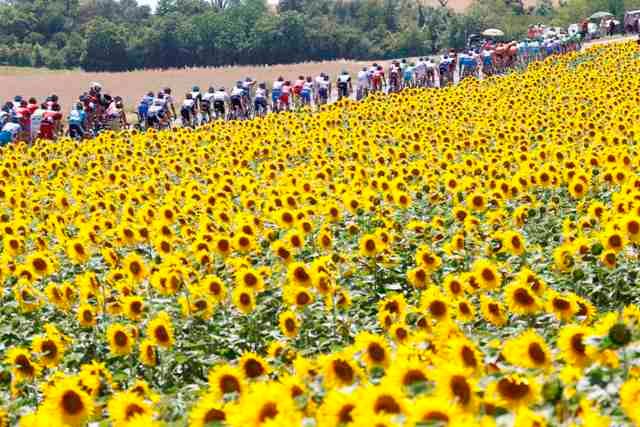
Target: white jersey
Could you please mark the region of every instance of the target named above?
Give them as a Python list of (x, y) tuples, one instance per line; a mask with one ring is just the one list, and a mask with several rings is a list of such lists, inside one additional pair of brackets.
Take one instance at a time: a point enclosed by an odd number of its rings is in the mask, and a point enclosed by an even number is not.
[(264, 88), (262, 88), (258, 87), (256, 90), (255, 99), (262, 99), (266, 98), (267, 92), (268, 91)]
[(41, 108), (37, 108), (33, 113), (30, 118), (30, 122), (31, 138), (35, 139), (39, 133), (45, 110)]
[(357, 77), (358, 85), (361, 87), (367, 86), (369, 78), (367, 71), (362, 70), (359, 72), (358, 73)]
[(231, 95), (232, 97), (237, 96), (241, 96), (244, 94), (244, 90), (242, 88), (234, 87), (232, 90)]
[(182, 103), (182, 107), (185, 108), (190, 109), (194, 108), (195, 104), (195, 100), (193, 99), (184, 99)]
[(351, 77), (347, 74), (342, 74), (338, 76), (338, 82), (343, 84), (347, 83), (351, 81)]
[(281, 90), (283, 85), (284, 85), (284, 81), (277, 81), (279, 80), (275, 81), (274, 82), (272, 87), (274, 91), (279, 91)]
[(305, 81), (303, 84), (303, 91), (307, 91), (309, 92), (313, 91), (313, 82)]
[(214, 94), (214, 101), (220, 102), (221, 101), (223, 102), (227, 100), (228, 99), (228, 95), (226, 91), (216, 91)]
[(207, 92), (202, 96), (202, 100), (208, 102), (212, 102), (212, 101), (214, 98), (215, 94), (211, 92)]

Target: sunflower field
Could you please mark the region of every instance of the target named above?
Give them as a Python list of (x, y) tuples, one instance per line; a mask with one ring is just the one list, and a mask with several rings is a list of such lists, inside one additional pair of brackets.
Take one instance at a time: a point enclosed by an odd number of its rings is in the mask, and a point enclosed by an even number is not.
[(195, 130), (107, 134), (83, 143), (67, 140), (11, 145), (2, 151), (0, 169), (0, 223), (2, 235), (0, 314), (0, 386), (1, 424), (25, 427), (126, 426), (345, 426), (364, 427), (419, 426), (581, 426), (640, 425), (640, 156), (640, 58), (635, 43), (604, 45), (531, 65), (526, 71), (438, 90), (413, 90), (328, 106), (319, 112), (277, 114), (251, 121), (212, 124)]

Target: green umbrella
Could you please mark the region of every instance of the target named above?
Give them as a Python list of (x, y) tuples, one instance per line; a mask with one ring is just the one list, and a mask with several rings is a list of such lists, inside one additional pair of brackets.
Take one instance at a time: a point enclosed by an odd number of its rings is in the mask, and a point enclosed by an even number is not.
[(591, 20), (598, 20), (604, 18), (610, 17), (614, 16), (611, 13), (603, 11), (600, 11), (593, 14), (588, 18)]

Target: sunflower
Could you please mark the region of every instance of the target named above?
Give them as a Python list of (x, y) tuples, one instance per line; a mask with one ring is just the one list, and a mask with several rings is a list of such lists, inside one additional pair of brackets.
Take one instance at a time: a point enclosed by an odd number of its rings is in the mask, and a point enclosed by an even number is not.
[(72, 239), (67, 244), (67, 254), (71, 260), (72, 260), (77, 264), (83, 264), (89, 259), (91, 255), (89, 251), (84, 242), (80, 239)]
[(473, 273), (479, 283), (484, 289), (491, 290), (499, 288), (501, 283), (502, 277), (495, 265), (489, 261), (484, 259), (477, 259), (473, 265)]
[(462, 279), (456, 275), (452, 274), (447, 274), (444, 279), (443, 286), (445, 292), (450, 296), (454, 298), (461, 297), (464, 293), (464, 283)]
[(502, 354), (509, 364), (526, 368), (550, 369), (553, 362), (553, 357), (549, 347), (542, 337), (532, 330), (528, 330), (517, 337), (507, 340), (502, 351)]
[(528, 407), (540, 400), (540, 387), (536, 380), (532, 377), (523, 376), (514, 374), (500, 378), (487, 386), (486, 395), (493, 399), (501, 407), (508, 409), (515, 409)]
[(6, 362), (11, 368), (12, 373), (18, 382), (26, 380), (31, 380), (39, 375), (41, 368), (39, 364), (33, 361), (31, 355), (27, 349), (13, 347), (8, 350), (5, 360)]
[(617, 254), (623, 250), (626, 244), (626, 240), (624, 235), (618, 230), (614, 229), (611, 229), (601, 234), (600, 241), (603, 247), (607, 250), (613, 251)]
[(640, 216), (636, 215), (629, 214), (622, 219), (621, 224), (622, 229), (626, 232), (626, 236), (630, 241), (635, 242), (640, 242)]
[(147, 417), (152, 415), (152, 408), (142, 397), (135, 393), (128, 391), (123, 391), (115, 394), (109, 401), (107, 407), (110, 421), (114, 427), (124, 426), (128, 426), (133, 417)]
[(428, 290), (421, 295), (420, 306), (429, 317), (437, 321), (442, 321), (449, 320), (451, 311), (450, 308), (449, 301), (439, 289), (440, 288), (433, 287), (426, 289)]
[(89, 304), (84, 303), (80, 306), (77, 311), (77, 318), (79, 322), (82, 327), (91, 327), (96, 326), (97, 320), (94, 308)]
[(32, 346), (33, 352), (39, 356), (38, 359), (41, 364), (46, 367), (53, 368), (59, 365), (64, 356), (65, 346), (63, 341), (58, 334), (48, 334), (44, 336), (39, 336), (33, 339)]
[(423, 266), (419, 266), (412, 269), (407, 272), (407, 279), (411, 285), (418, 289), (425, 289), (430, 282), (429, 274)]
[(254, 250), (256, 246), (255, 239), (251, 236), (241, 233), (234, 235), (233, 242), (233, 248), (237, 251), (241, 253), (248, 253)]
[(457, 338), (450, 339), (447, 344), (448, 348), (446, 352), (447, 361), (456, 366), (459, 366), (463, 368), (468, 372), (475, 374), (481, 373), (484, 367), (483, 362), (483, 354), (479, 351), (477, 346), (469, 339), (462, 337), (455, 337)]
[(351, 386), (364, 376), (361, 370), (353, 361), (353, 355), (347, 351), (343, 351), (323, 356), (319, 360), (323, 377), (323, 384), (329, 389)]
[(542, 304), (538, 297), (530, 288), (528, 284), (519, 281), (515, 281), (506, 286), (504, 293), (504, 299), (510, 312), (521, 315), (531, 315), (535, 314), (541, 310)]
[(236, 286), (241, 287), (253, 290), (255, 294), (263, 291), (265, 287), (264, 281), (262, 277), (258, 271), (252, 268), (248, 268), (240, 271), (236, 273)]
[(417, 250), (415, 258), (417, 266), (421, 266), (428, 272), (432, 272), (436, 270), (441, 266), (442, 262), (440, 258), (432, 252), (430, 248), (426, 246), (422, 246)]
[(389, 336), (398, 344), (405, 344), (409, 341), (410, 337), (410, 332), (406, 324), (402, 322), (398, 322), (393, 324), (390, 328), (388, 332)]
[(208, 275), (201, 280), (199, 284), (201, 288), (204, 292), (209, 294), (214, 300), (218, 302), (222, 302), (226, 297), (227, 291), (226, 287), (224, 283), (219, 277), (212, 275)]
[(554, 291), (548, 291), (547, 304), (547, 311), (554, 314), (558, 319), (565, 322), (571, 320), (578, 311), (579, 309), (578, 305), (573, 294), (560, 294)]
[(523, 236), (517, 231), (507, 231), (502, 235), (503, 249), (511, 255), (520, 256), (525, 253), (525, 245)]
[(619, 394), (620, 394), (620, 406), (628, 417), (637, 425), (640, 420), (640, 407), (637, 405), (640, 397), (640, 381), (637, 379), (629, 379), (621, 386)]
[(54, 269), (54, 265), (50, 257), (47, 253), (43, 252), (34, 252), (27, 257), (26, 264), (31, 274), (37, 277), (44, 277), (49, 275), (53, 273)]
[(290, 283), (300, 286), (308, 287), (312, 286), (313, 280), (313, 274), (311, 270), (304, 263), (300, 262), (294, 262), (288, 265), (287, 272), (287, 276)]
[(216, 253), (224, 257), (230, 255), (233, 249), (232, 244), (230, 240), (227, 236), (222, 236), (222, 235), (214, 238), (213, 248)]
[(225, 364), (221, 364), (210, 370), (208, 377), (209, 389), (211, 393), (219, 399), (227, 395), (242, 395), (245, 391), (245, 385), (243, 372), (239, 367), (235, 367)]
[(600, 256), (600, 260), (603, 265), (608, 268), (611, 269), (615, 268), (617, 264), (617, 255), (615, 251), (613, 250), (604, 250)]
[(356, 336), (355, 345), (358, 352), (359, 351), (364, 362), (369, 368), (378, 367), (387, 368), (391, 361), (391, 350), (384, 338), (380, 336), (366, 332), (361, 332)]
[(67, 377), (57, 381), (47, 394), (42, 405), (42, 416), (61, 421), (64, 425), (72, 427), (83, 426), (93, 414), (94, 408), (94, 403), (88, 394), (78, 387), (76, 378)]
[(136, 254), (132, 252), (130, 253), (124, 258), (123, 263), (124, 269), (131, 278), (140, 283), (146, 277), (148, 273), (144, 262), (141, 257)]
[(581, 368), (589, 365), (591, 361), (587, 351), (586, 339), (591, 335), (592, 329), (588, 327), (579, 325), (568, 325), (559, 330), (557, 346), (562, 353), (562, 356), (566, 363)]
[(435, 393), (436, 395), (457, 405), (460, 410), (469, 413), (473, 413), (478, 403), (478, 399), (476, 395), (476, 384), (472, 377), (469, 377), (468, 370), (462, 367), (448, 366), (433, 373), (436, 386)]
[(232, 299), (235, 306), (240, 312), (244, 314), (248, 314), (254, 311), (256, 304), (255, 295), (252, 289), (250, 289), (243, 287), (235, 287), (232, 293)]
[(271, 250), (274, 255), (279, 259), (286, 264), (291, 263), (294, 259), (294, 252), (290, 246), (285, 242), (279, 240), (275, 242), (271, 245)]
[(131, 354), (134, 341), (129, 329), (123, 325), (117, 324), (110, 324), (107, 329), (107, 339), (109, 343), (111, 354), (118, 356)]
[(456, 318), (459, 322), (466, 323), (475, 321), (476, 315), (476, 311), (475, 307), (471, 301), (466, 298), (462, 297), (455, 301), (453, 304), (456, 310)]
[(484, 319), (495, 326), (499, 327), (504, 326), (507, 322), (507, 317), (505, 309), (502, 303), (491, 298), (483, 295), (481, 298), (481, 311), (483, 315)]
[(588, 189), (587, 185), (583, 181), (579, 179), (574, 179), (568, 184), (568, 189), (571, 196), (576, 199), (581, 198), (585, 195)]
[(141, 320), (144, 314), (145, 306), (144, 299), (138, 296), (133, 295), (128, 297), (124, 298), (123, 303), (126, 315), (128, 319), (133, 321), (137, 321)]
[(348, 425), (354, 421), (353, 416), (353, 410), (359, 404), (355, 393), (345, 393), (331, 389), (327, 394), (323, 400), (322, 405), (318, 410), (317, 421), (319, 425), (329, 427), (338, 427)]
[(190, 411), (189, 420), (189, 427), (206, 427), (214, 423), (218, 423), (223, 424), (226, 420), (226, 410), (224, 404), (218, 402), (218, 398), (215, 394), (207, 393), (201, 397)]
[(331, 234), (329, 230), (322, 230), (318, 235), (316, 239), (316, 242), (317, 246), (327, 251), (331, 249), (333, 244), (333, 239)]
[(384, 243), (379, 239), (377, 235), (373, 234), (366, 234), (360, 239), (359, 248), (359, 255), (363, 257), (374, 257), (384, 250)]
[(449, 425), (454, 423), (459, 416), (459, 411), (455, 404), (438, 395), (437, 397), (423, 397), (415, 401), (411, 406), (408, 425), (415, 426), (428, 425), (432, 424), (441, 425)]
[(245, 395), (241, 396), (241, 400), (239, 405), (229, 408), (227, 416), (228, 424), (234, 426), (260, 426), (264, 425), (275, 426), (289, 426), (300, 425), (302, 421), (302, 416), (295, 406), (295, 402), (288, 397), (286, 388), (282, 385), (278, 383), (271, 384), (258, 382), (254, 384), (250, 391)]
[(303, 308), (313, 303), (314, 297), (310, 290), (305, 287), (299, 286), (287, 286), (283, 292), (285, 299), (289, 304), (298, 308)]
[(300, 322), (295, 313), (290, 311), (286, 311), (279, 314), (278, 318), (280, 331), (286, 336), (290, 338), (294, 338), (298, 335), (300, 327)]
[(360, 389), (358, 393), (358, 404), (354, 410), (354, 419), (361, 419), (375, 415), (380, 415), (399, 416), (407, 414), (409, 406), (407, 400), (400, 390), (388, 388), (383, 385), (369, 385)]
[(246, 379), (253, 380), (264, 376), (268, 374), (270, 369), (266, 361), (261, 357), (254, 353), (244, 353), (239, 360), (238, 364), (242, 371)]
[(391, 387), (402, 390), (410, 394), (422, 391), (426, 388), (428, 382), (432, 379), (426, 363), (416, 358), (397, 358), (387, 371), (383, 382)]
[(378, 302), (378, 312), (386, 311), (397, 317), (401, 317), (405, 314), (407, 307), (407, 303), (405, 298), (403, 294), (399, 293), (393, 293), (389, 294), (383, 299)]
[(174, 341), (172, 324), (170, 316), (166, 312), (162, 311), (157, 314), (155, 318), (152, 319), (147, 326), (147, 334), (148, 338), (153, 340), (156, 345), (167, 349), (172, 347)]

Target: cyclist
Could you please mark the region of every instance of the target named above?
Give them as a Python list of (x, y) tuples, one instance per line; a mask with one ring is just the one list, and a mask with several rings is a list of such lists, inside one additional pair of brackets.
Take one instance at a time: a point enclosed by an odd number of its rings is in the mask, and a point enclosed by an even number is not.
[(268, 109), (268, 105), (267, 101), (268, 97), (268, 90), (265, 82), (259, 84), (256, 90), (255, 98), (254, 103), (254, 108), (256, 116), (263, 116), (267, 113)]
[(215, 89), (211, 86), (206, 93), (202, 95), (201, 105), (201, 109), (202, 121), (204, 123), (211, 121), (212, 117), (212, 107), (215, 93)]
[(302, 105), (307, 106), (311, 106), (311, 101), (314, 97), (314, 87), (313, 80), (311, 76), (307, 76), (306, 80), (304, 81), (302, 89), (300, 94), (301, 98)]
[(183, 127), (194, 127), (196, 123), (196, 115), (197, 105), (196, 101), (193, 97), (192, 93), (186, 93), (185, 98), (182, 103), (181, 108), (181, 118)]
[(234, 119), (239, 119), (245, 117), (245, 108), (243, 100), (244, 93), (244, 89), (242, 87), (242, 82), (238, 81), (233, 89), (232, 89), (230, 98), (231, 106), (230, 113), (232, 113)]
[(385, 76), (383, 67), (380, 65), (374, 64), (375, 69), (374, 69), (372, 77), (372, 91), (382, 91), (385, 86), (387, 86), (387, 82)]
[(147, 127), (152, 127), (159, 128), (164, 127), (167, 120), (169, 120), (166, 108), (167, 104), (164, 93), (162, 92), (158, 92), (148, 110), (147, 119)]
[(85, 132), (84, 127), (84, 123), (86, 118), (86, 114), (84, 111), (82, 103), (77, 103), (72, 109), (69, 114), (68, 118), (69, 130), (69, 137), (76, 139), (80, 139), (84, 138)]
[(446, 52), (442, 57), (439, 66), (440, 83), (440, 87), (443, 87), (451, 83), (453, 83), (451, 78), (450, 71), (452, 67), (453, 61)]
[(343, 70), (339, 76), (337, 77), (338, 97), (339, 100), (345, 97), (349, 97), (352, 91), (352, 85), (351, 78), (349, 74), (346, 70)]
[(409, 88), (414, 87), (415, 83), (414, 78), (415, 63), (411, 63), (411, 64), (406, 65), (403, 72), (403, 83), (402, 87), (405, 88)]
[(400, 68), (397, 61), (392, 61), (390, 65), (389, 72), (389, 92), (395, 92), (399, 91), (400, 87)]
[(282, 87), (284, 84), (284, 80), (281, 75), (272, 85), (272, 108), (274, 112), (280, 111), (280, 98), (282, 94)]
[(137, 111), (138, 117), (138, 122), (141, 127), (144, 126), (146, 127), (148, 116), (149, 109), (152, 104), (154, 99), (153, 92), (149, 92), (143, 96), (138, 105)]
[(172, 95), (171, 96), (172, 90), (168, 87), (163, 90), (165, 102), (166, 102), (166, 111), (168, 114), (168, 119), (170, 120), (177, 117), (177, 116)]
[(214, 101), (214, 112), (217, 119), (225, 119), (225, 112), (226, 106), (229, 100), (229, 96), (224, 87), (221, 87), (215, 92), (213, 97)]
[(298, 78), (293, 85), (293, 95), (294, 103), (296, 106), (302, 104), (301, 94), (304, 86), (305, 80), (304, 76), (299, 76)]
[(360, 100), (367, 96), (367, 94), (369, 87), (369, 77), (367, 67), (363, 67), (363, 69), (358, 72), (357, 79), (356, 100)]
[(242, 94), (244, 109), (245, 107), (245, 114), (248, 118), (249, 114), (249, 111), (252, 105), (252, 92), (253, 88), (257, 82), (250, 77), (246, 77), (242, 83), (243, 95)]
[(331, 83), (328, 75), (321, 73), (321, 77), (317, 82), (318, 105), (322, 105), (327, 104), (330, 96), (331, 90)]

